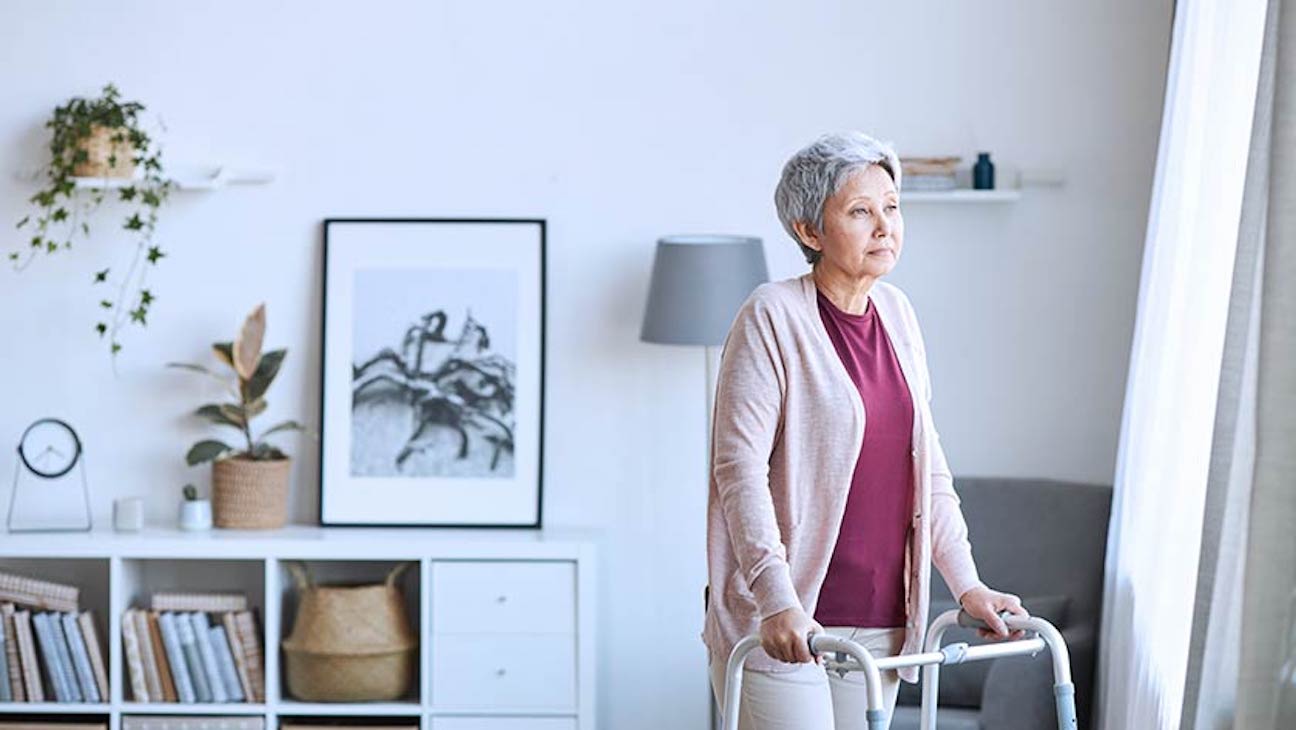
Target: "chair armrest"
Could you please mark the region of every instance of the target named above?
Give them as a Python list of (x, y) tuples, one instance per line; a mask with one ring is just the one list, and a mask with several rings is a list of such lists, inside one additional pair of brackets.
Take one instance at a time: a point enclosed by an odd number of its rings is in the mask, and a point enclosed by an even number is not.
[[(1052, 657), (1045, 649), (1033, 657), (1016, 657), (996, 660), (990, 668), (982, 695), (981, 720), (983, 727), (1007, 730), (1033, 730), (1056, 727), (1057, 718), (1053, 687)], [(1076, 700), (1080, 729), (1088, 728), (1088, 712), (1092, 694), (1091, 690), (1095, 640), (1092, 626), (1074, 626), (1060, 632), (1066, 642), (1071, 661), (1072, 675), (1077, 688)]]

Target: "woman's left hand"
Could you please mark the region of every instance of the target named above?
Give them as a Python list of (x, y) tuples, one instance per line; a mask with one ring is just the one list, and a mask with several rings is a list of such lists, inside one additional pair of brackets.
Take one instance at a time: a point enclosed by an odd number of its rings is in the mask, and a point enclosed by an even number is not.
[(998, 640), (1015, 640), (1023, 637), (1025, 633), (1021, 629), (1010, 632), (998, 614), (1002, 611), (1021, 616), (1029, 616), (1016, 595), (996, 591), (984, 586), (980, 586), (967, 591), (958, 599), (962, 607), (968, 614), (985, 622), (992, 630), (979, 629), (978, 634), (983, 638)]

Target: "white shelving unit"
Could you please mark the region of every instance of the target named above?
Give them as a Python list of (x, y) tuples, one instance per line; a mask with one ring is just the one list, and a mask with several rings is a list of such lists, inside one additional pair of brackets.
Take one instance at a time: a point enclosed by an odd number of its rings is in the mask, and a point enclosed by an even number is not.
[[(373, 718), (375, 723), (407, 722), (424, 730), (593, 730), (595, 721), (595, 677), (594, 550), (591, 535), (545, 531), (446, 530), (387, 528), (359, 529), (297, 526), (274, 531), (218, 531), (194, 534), (160, 527), (133, 534), (101, 530), (89, 533), (7, 534), (0, 541), (0, 569), (74, 584), (81, 588), (81, 609), (94, 611), (109, 664), (110, 702), (97, 704), (0, 703), (0, 717), (36, 714), (78, 719), (97, 715), (107, 718), (110, 730), (120, 730), (123, 715), (214, 715), (263, 716), (268, 730), (278, 730), (280, 717), (306, 721)], [(378, 582), (400, 561), (418, 564), (400, 577), (412, 628), (419, 638), (417, 673), (409, 694), (403, 701), (378, 703), (302, 703), (289, 697), (283, 679), (280, 643), (290, 632), (296, 590), (284, 562), (304, 560), (317, 582)], [(127, 607), (144, 605), (156, 590), (236, 591), (246, 593), (260, 620), (265, 659), (266, 703), (139, 703), (130, 701), (119, 620)]]
[(901, 204), (908, 203), (1009, 203), (1018, 201), (1021, 196), (1020, 191), (1008, 189), (984, 190), (962, 189), (957, 189), (946, 191), (901, 191)]

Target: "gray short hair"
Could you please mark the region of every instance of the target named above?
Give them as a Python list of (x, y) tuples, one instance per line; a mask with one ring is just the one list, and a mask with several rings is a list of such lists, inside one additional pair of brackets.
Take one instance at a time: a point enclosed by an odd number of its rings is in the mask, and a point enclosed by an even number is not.
[(823, 210), (825, 202), (840, 189), (852, 172), (876, 164), (885, 170), (899, 189), (901, 181), (901, 169), (899, 159), (889, 143), (880, 141), (860, 132), (825, 134), (792, 156), (784, 166), (775, 194), (776, 211), (785, 231), (797, 242), (810, 265), (818, 264), (821, 253), (807, 246), (798, 238), (793, 223), (805, 222), (818, 232), (823, 232)]

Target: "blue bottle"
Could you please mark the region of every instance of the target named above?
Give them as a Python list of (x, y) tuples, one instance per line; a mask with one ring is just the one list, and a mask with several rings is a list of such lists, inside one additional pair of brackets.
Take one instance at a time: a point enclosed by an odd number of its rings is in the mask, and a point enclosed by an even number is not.
[(973, 167), (973, 188), (979, 190), (990, 190), (994, 189), (994, 165), (990, 160), (988, 152), (979, 152), (977, 158), (977, 160)]

